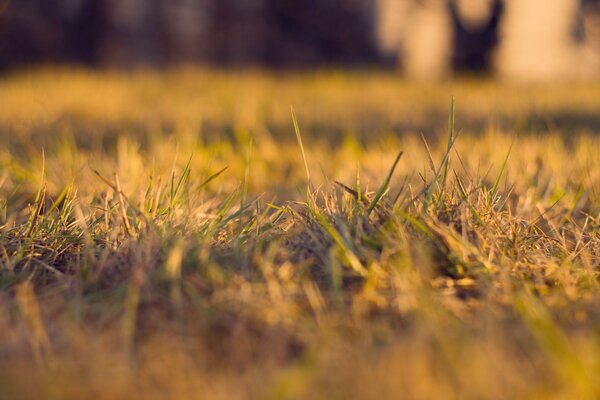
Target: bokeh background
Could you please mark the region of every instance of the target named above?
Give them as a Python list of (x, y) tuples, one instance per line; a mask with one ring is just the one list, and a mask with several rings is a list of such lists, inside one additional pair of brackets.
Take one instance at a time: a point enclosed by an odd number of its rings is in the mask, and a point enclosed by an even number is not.
[(0, 71), (8, 71), (25, 66), (56, 64), (73, 64), (104, 68), (165, 67), (194, 64), (228, 67), (312, 68), (316, 66), (373, 67), (397, 68), (408, 76), (423, 79), (437, 79), (458, 74), (485, 74), (512, 79), (539, 80), (570, 79), (597, 79), (600, 74), (600, 1), (593, 0), (216, 0), (0, 0)]

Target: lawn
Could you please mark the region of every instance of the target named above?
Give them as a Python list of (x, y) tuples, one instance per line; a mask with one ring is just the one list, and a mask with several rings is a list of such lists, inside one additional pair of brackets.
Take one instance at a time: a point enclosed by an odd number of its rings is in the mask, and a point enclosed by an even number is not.
[(354, 399), (421, 398), (492, 399), (522, 398), (593, 399), (600, 397), (600, 189), (600, 82), (530, 85), (469, 79), (431, 84), (408, 82), (388, 71), (327, 71), (314, 72), (220, 71), (190, 68), (169, 71), (103, 72), (41, 68), (0, 77), (0, 399), (42, 399)]

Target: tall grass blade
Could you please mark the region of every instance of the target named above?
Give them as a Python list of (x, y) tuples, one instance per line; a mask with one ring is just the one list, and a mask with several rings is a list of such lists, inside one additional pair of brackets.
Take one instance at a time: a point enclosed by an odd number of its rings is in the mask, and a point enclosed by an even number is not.
[(392, 177), (399, 161), (403, 154), (403, 151), (400, 151), (397, 156), (390, 170), (386, 179), (381, 186), (373, 199), (369, 205), (367, 209), (367, 214), (370, 214), (377, 205), (381, 198), (387, 190), (389, 186)]
[(299, 127), (295, 112), (293, 106), (291, 108), (291, 115), (297, 140), (300, 148), (304, 164), (307, 181), (308, 188), (310, 189), (311, 182), (310, 173), (309, 169), (306, 155), (303, 144)]
[(425, 193), (425, 200), (422, 207), (422, 213), (425, 213), (429, 207), (430, 204), (433, 197), (433, 193), (438, 183), (440, 176), (441, 171), (447, 167), (451, 151), (455, 143), (458, 136), (458, 132), (452, 139), (445, 154), (440, 167), (435, 173), (435, 175), (433, 179), (426, 188)]
[[(449, 114), (448, 127), (447, 150), (446, 148), (447, 153), (450, 153), (452, 147), (454, 134), (455, 116), (455, 102), (454, 97), (451, 97), (450, 110)], [(449, 158), (443, 165), (444, 171), (442, 181), (442, 188), (445, 188), (446, 186), (448, 172)]]
[(241, 203), (240, 208), (244, 208), (246, 203), (247, 197), (248, 188), (250, 173), (250, 162), (252, 154), (253, 142), (251, 137), (249, 140), (248, 146), (245, 153), (244, 162), (244, 172), (242, 188)]
[(488, 199), (488, 201), (492, 201), (496, 196), (500, 181), (505, 171), (510, 154), (511, 154), (512, 148), (514, 144), (514, 140), (513, 139), (510, 146), (502, 165), (499, 173), (495, 181), (490, 193), (491, 195)]
[(45, 172), (45, 153), (42, 148), (42, 164), (41, 179), (36, 196), (35, 203), (27, 224), (28, 228), (25, 235), (27, 237), (31, 237), (39, 216), (42, 211), (45, 200), (46, 195)]
[(125, 203), (125, 199), (120, 185), (120, 181), (117, 173), (114, 173), (114, 183), (116, 190), (117, 196), (119, 200), (121, 215), (127, 234), (132, 237), (134, 236), (134, 231), (129, 220)]
[(361, 186), (360, 179), (360, 166), (358, 162), (357, 161), (356, 174), (356, 186), (357, 200), (356, 198), (357, 204), (361, 204), (362, 200)]
[(190, 166), (193, 155), (191, 155), (187, 162), (185, 167), (175, 186), (173, 185), (174, 181), (174, 173), (171, 181), (171, 207), (175, 206), (175, 202), (180, 193), (184, 183), (188, 182), (191, 174), (191, 170)]
[(34, 229), (37, 223), (38, 218), (42, 211), (45, 202), (46, 192), (47, 192), (46, 185), (44, 185), (41, 190), (38, 194), (36, 199), (36, 203), (28, 223), (28, 228), (25, 236), (29, 238), (31, 237)]
[(74, 185), (73, 181), (72, 183), (67, 186), (66, 185), (58, 196), (54, 201), (51, 206), (46, 213), (48, 215), (52, 213), (53, 211), (58, 209), (66, 200), (70, 195), (72, 192)]

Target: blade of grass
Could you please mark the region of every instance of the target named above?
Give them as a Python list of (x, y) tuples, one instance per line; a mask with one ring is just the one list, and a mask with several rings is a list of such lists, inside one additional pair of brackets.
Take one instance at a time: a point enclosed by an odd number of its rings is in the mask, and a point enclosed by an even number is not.
[(250, 136), (244, 159), (244, 173), (242, 187), (242, 191), (240, 207), (244, 208), (246, 203), (248, 190), (248, 186), (250, 174), (250, 163), (252, 154), (253, 142)]
[(294, 108), (293, 109), (293, 105), (290, 109), (291, 109), (291, 115), (297, 140), (300, 148), (304, 164), (307, 180), (307, 184), (309, 191), (311, 184), (310, 173), (309, 169), (306, 155), (303, 144), (299, 127)]
[[(455, 116), (455, 102), (454, 97), (451, 97), (450, 110), (449, 114), (448, 129), (447, 150), (446, 148), (447, 153), (450, 153), (452, 147), (454, 134)], [(448, 171), (448, 167), (449, 163), (447, 162), (443, 164), (444, 171), (442, 181), (442, 191), (446, 186)]]
[(74, 185), (72, 181), (69, 185), (64, 187), (64, 188), (58, 196), (54, 201), (49, 209), (46, 213), (47, 215), (51, 214), (54, 210), (57, 210), (72, 191)]
[(387, 190), (389, 186), (391, 179), (399, 161), (403, 154), (403, 151), (400, 151), (397, 156), (390, 170), (386, 179), (381, 186), (373, 199), (369, 205), (367, 209), (367, 214), (370, 214), (377, 205), (383, 195)]
[(43, 148), (42, 151), (42, 164), (41, 179), (36, 196), (34, 207), (32, 213), (29, 218), (28, 223), (28, 228), (25, 235), (27, 238), (31, 237), (33, 230), (37, 222), (38, 217), (42, 210), (45, 200), (46, 193), (45, 174), (45, 153)]
[(120, 181), (117, 173), (115, 171), (114, 176), (114, 182), (116, 190), (120, 205), (121, 216), (128, 235), (132, 237), (134, 236), (134, 232), (129, 220), (127, 213), (124, 196), (123, 195), (120, 184)]
[(436, 186), (440, 177), (441, 170), (447, 165), (449, 158), (451, 150), (455, 143), (458, 136), (458, 132), (453, 138), (445, 154), (440, 166), (437, 170), (433, 179), (429, 184), (425, 193), (425, 200), (423, 203), (422, 211), (423, 213), (428, 209), (430, 204), (433, 197), (433, 193)]
[(361, 204), (362, 202), (362, 197), (360, 179), (360, 165), (357, 161), (356, 174), (356, 182), (357, 204)]
[(170, 210), (174, 207), (176, 200), (180, 193), (182, 188), (183, 184), (188, 181), (191, 174), (191, 170), (190, 166), (193, 155), (191, 155), (187, 162), (181, 175), (178, 180), (177, 184), (173, 187), (174, 177), (174, 173), (172, 176), (171, 187)]
[(488, 199), (488, 205), (496, 196), (497, 192), (500, 182), (501, 178), (505, 171), (510, 154), (514, 143), (513, 139), (510, 146), (502, 165), (499, 173), (492, 188), (490, 193), (490, 197)]
[(228, 169), (228, 165), (217, 172), (208, 177), (206, 180), (199, 185), (199, 189), (203, 188), (204, 187), (210, 183), (213, 180), (219, 176), (225, 171)]
[(334, 180), (333, 183), (344, 190), (344, 191), (353, 196), (357, 203), (360, 201), (361, 197), (363, 197), (360, 192), (358, 192), (351, 188), (341, 182)]
[(437, 172), (435, 166), (435, 165), (430, 149), (426, 140), (422, 133), (421, 132), (420, 136), (423, 143), (425, 147), (428, 158), (428, 161), (431, 169), (434, 174), (434, 176)]
[(342, 257), (346, 261), (350, 268), (363, 277), (367, 276), (367, 271), (360, 261), (355, 253), (344, 240), (342, 236), (334, 226), (322, 215), (320, 211), (315, 209), (313, 212), (314, 216), (317, 221), (330, 237), (338, 248)]

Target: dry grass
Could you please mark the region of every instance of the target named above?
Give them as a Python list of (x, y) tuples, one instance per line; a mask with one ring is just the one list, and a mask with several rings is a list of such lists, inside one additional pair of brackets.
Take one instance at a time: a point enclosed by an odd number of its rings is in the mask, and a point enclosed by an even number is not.
[[(0, 398), (142, 398), (277, 399), (314, 398), (597, 398), (600, 394), (600, 289), (598, 275), (600, 264), (600, 171), (595, 168), (600, 144), (600, 84), (541, 87), (516, 87), (474, 80), (423, 87), (382, 73), (326, 73), (271, 76), (260, 72), (173, 71), (168, 73), (100, 74), (81, 71), (49, 70), (23, 73), (0, 80), (0, 344)], [(456, 98), (455, 130), (447, 130), (450, 95)], [(300, 136), (296, 138), (289, 107), (294, 104)]]

